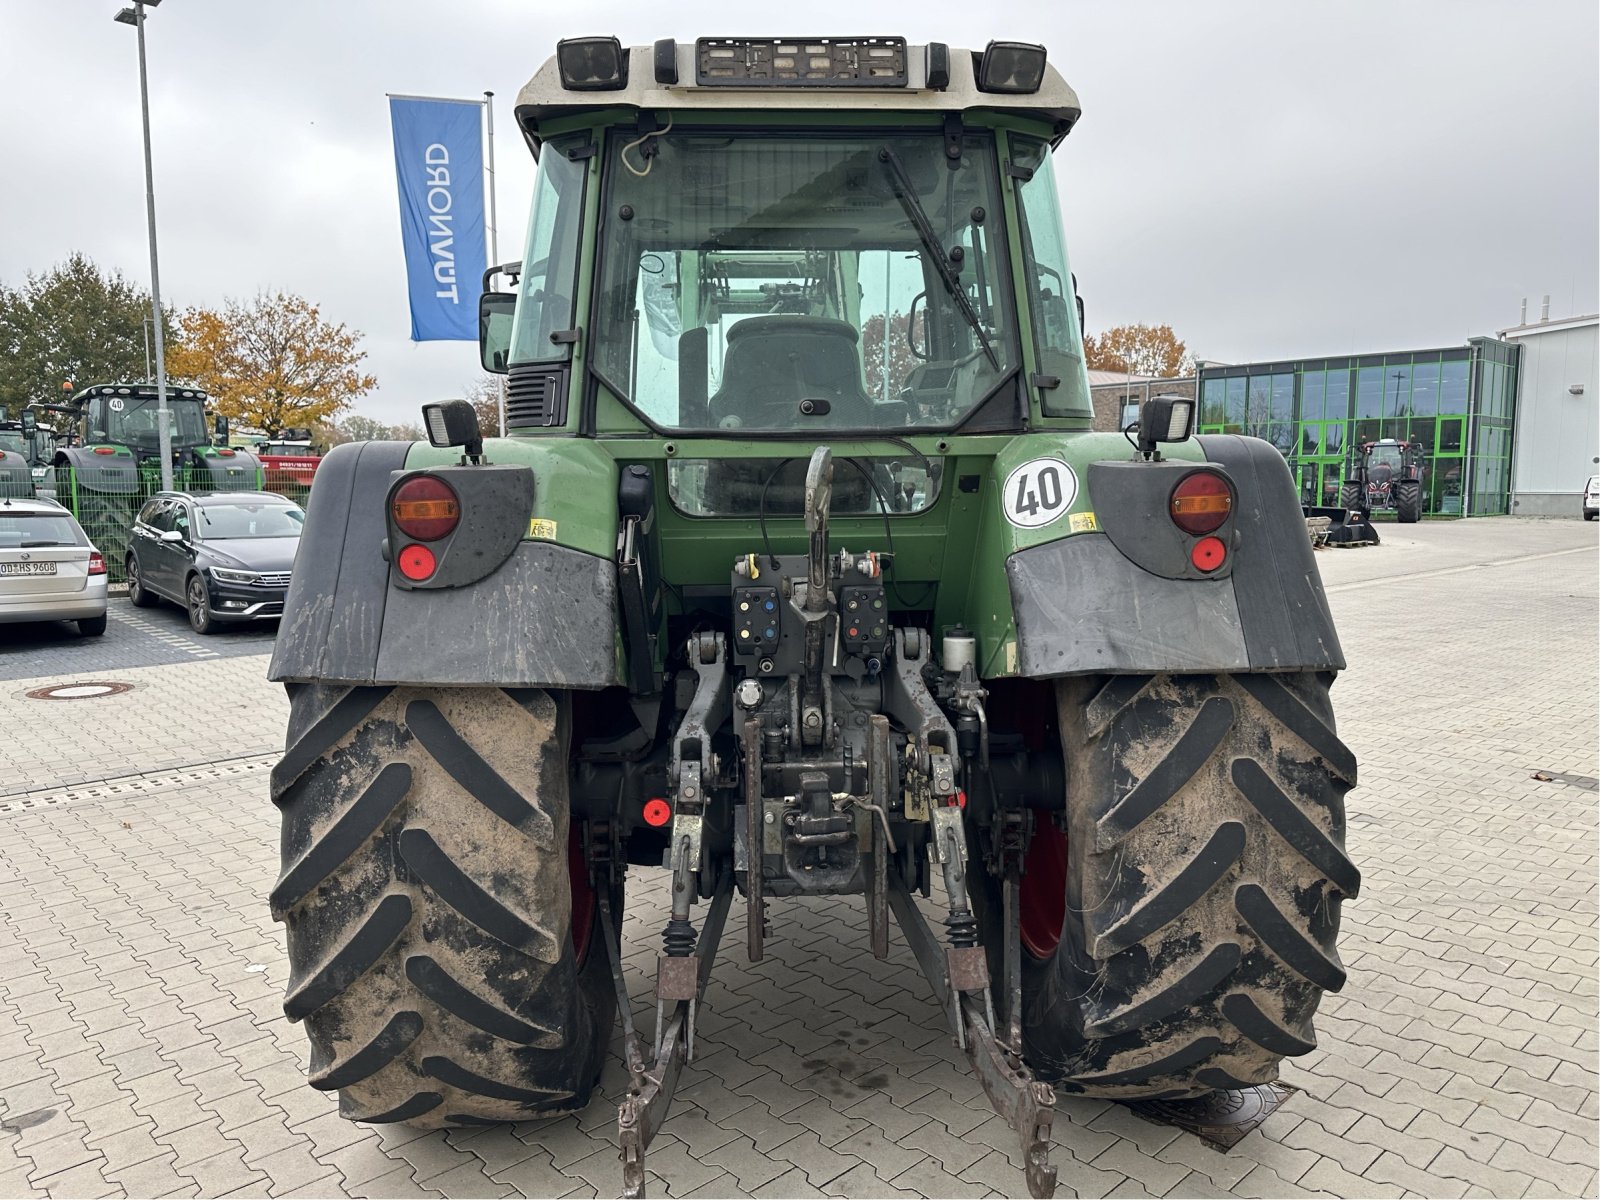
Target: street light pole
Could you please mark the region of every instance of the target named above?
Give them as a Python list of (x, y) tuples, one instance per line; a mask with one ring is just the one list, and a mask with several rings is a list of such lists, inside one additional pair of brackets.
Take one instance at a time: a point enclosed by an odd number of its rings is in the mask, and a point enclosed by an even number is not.
[(137, 35), (146, 189), (147, 222), (151, 270), (152, 318), (157, 394), (157, 417), (162, 489), (173, 489), (172, 444), (164, 362), (164, 336), (160, 294), (155, 209), (153, 190), (153, 171), (144, 30), (146, 6), (158, 5), (161, 0), (136, 0), (132, 7), (121, 10), (114, 20), (135, 26)]

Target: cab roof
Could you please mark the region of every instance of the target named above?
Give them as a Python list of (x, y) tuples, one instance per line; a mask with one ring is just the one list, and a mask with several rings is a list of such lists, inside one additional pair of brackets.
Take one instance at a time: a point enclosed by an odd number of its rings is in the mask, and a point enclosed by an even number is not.
[[(936, 43), (905, 45), (905, 83), (897, 86), (802, 86), (765, 83), (700, 85), (695, 82), (698, 53), (696, 42), (670, 43), (626, 48), (628, 64), (624, 86), (607, 90), (575, 90), (564, 86), (556, 55), (547, 60), (517, 95), (516, 117), (527, 135), (537, 144), (547, 123), (563, 116), (620, 108), (701, 112), (747, 112), (752, 110), (828, 113), (869, 110), (949, 114), (965, 112), (1007, 112), (1051, 123), (1056, 142), (1074, 126), (1081, 112), (1077, 94), (1046, 60), (1039, 88), (1030, 93), (1007, 93), (979, 90), (977, 73), (981, 54)], [(945, 61), (948, 79), (943, 87), (929, 86), (930, 49)], [(658, 72), (658, 65), (670, 58), (676, 69)], [(662, 73), (676, 77), (677, 83), (657, 83)]]

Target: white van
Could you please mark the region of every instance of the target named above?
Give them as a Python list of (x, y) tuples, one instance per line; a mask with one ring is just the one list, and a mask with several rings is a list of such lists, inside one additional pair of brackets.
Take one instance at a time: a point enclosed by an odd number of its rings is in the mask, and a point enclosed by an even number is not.
[(1600, 513), (1600, 475), (1589, 477), (1582, 499), (1582, 513), (1585, 520), (1594, 520)]

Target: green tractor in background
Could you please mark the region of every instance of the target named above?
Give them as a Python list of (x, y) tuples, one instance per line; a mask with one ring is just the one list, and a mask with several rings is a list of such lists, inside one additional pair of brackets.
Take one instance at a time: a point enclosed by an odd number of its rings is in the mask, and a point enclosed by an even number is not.
[[(1314, 1048), (1313, 1011), (1346, 977), (1335, 946), (1341, 904), (1360, 884), (1344, 848), (1344, 803), (1357, 763), (1336, 735), (1328, 688), (1344, 663), (1285, 460), (1264, 440), (1192, 435), (1192, 401), (1160, 396), (1144, 405), (1135, 436), (1096, 433), (1051, 155), (1079, 118), (1078, 100), (1035, 45), (994, 42), (979, 54), (900, 38), (729, 39), (623, 49), (613, 37), (568, 40), (520, 93), (515, 116), (540, 165), (524, 258), (489, 271), (481, 304), (482, 363), (508, 376), (507, 438), (485, 439), (464, 400), (424, 407), (429, 443), (370, 442), (336, 447), (321, 464), (270, 672), (292, 699), (286, 751), (271, 784), (283, 821), (282, 872), (269, 897), (291, 957), (284, 1012), (308, 1030), (312, 1087), (334, 1092), (351, 1120), (441, 1125), (523, 1120), (585, 1107), (618, 1020), (629, 1079), (617, 1113), (626, 1195), (643, 1194), (645, 1150), (672, 1100), (735, 891), (744, 898), (744, 952), (758, 961), (794, 897), (863, 896), (863, 955), (888, 956), (896, 924), (989, 1097), (1017, 1132), (1032, 1195), (1049, 1195), (1053, 1091), (1127, 1099), (1208, 1097), (1276, 1079), (1281, 1059)], [(618, 927), (629, 869), (670, 872), (652, 1029), (635, 1030), (621, 960)], [(937, 935), (913, 894), (944, 911)]]
[(0, 498), (32, 498), (38, 495), (51, 496), (53, 476), (50, 466), (55, 444), (55, 431), (49, 426), (39, 424), (33, 411), (24, 409), (18, 418), (12, 418), (4, 407), (0, 407)]
[[(146, 383), (118, 383), (87, 386), (62, 405), (31, 405), (66, 416), (75, 434), (68, 441), (57, 445), (52, 456), (54, 497), (73, 512), (94, 544), (103, 552), (114, 579), (120, 579), (126, 562), (129, 532), (142, 505), (162, 487), (157, 386)], [(206, 411), (207, 394), (192, 388), (168, 387), (167, 392), (174, 489), (199, 492), (260, 490), (264, 479), (260, 460), (248, 451), (227, 447), (227, 418), (215, 418), (216, 443)]]

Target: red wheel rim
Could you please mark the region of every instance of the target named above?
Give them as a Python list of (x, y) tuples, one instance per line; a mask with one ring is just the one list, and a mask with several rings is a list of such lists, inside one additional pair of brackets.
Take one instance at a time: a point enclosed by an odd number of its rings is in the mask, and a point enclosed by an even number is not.
[(1020, 885), (1020, 941), (1035, 958), (1048, 958), (1059, 945), (1066, 911), (1067, 843), (1066, 836), (1041, 814), (1037, 814), (1035, 829), (1025, 860)]
[(589, 948), (597, 911), (597, 897), (590, 880), (584, 854), (584, 842), (579, 825), (573, 824), (570, 830), (568, 860), (571, 897), (571, 931), (576, 960), (580, 966), (584, 963)]

